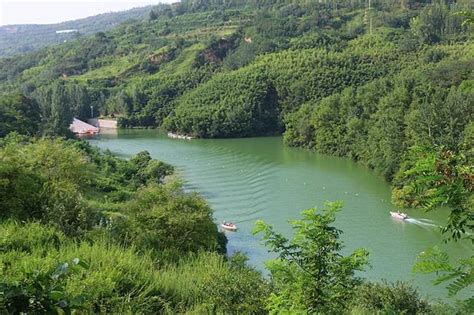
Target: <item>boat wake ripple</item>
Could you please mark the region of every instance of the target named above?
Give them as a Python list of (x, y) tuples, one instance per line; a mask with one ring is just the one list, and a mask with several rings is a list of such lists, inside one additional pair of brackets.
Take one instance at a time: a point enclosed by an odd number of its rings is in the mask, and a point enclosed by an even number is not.
[(265, 210), (265, 206), (269, 203), (270, 189), (276, 166), (272, 163), (243, 153), (232, 150), (226, 150), (209, 148), (205, 156), (195, 160), (193, 169), (184, 169), (182, 173), (186, 173), (187, 180), (185, 186), (187, 190), (199, 191), (208, 201), (215, 211), (216, 217), (232, 218), (233, 222), (241, 222), (254, 220), (259, 218), (259, 213)]
[(409, 218), (405, 220), (407, 222), (418, 225), (423, 226), (433, 227), (437, 227), (437, 228), (441, 227), (440, 225), (433, 223), (435, 221), (425, 219), (421, 219)]

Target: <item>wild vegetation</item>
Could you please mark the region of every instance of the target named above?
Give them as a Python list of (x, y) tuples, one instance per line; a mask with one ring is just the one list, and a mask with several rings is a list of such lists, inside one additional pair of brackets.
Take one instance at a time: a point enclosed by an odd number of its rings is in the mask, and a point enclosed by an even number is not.
[[(23, 55), (0, 59), (0, 309), (13, 313), (36, 312), (231, 313), (393, 313), (422, 314), (469, 313), (474, 307), (472, 296), (458, 306), (435, 305), (420, 298), (415, 290), (403, 283), (369, 283), (354, 275), (367, 264), (368, 254), (364, 249), (342, 255), (341, 231), (332, 226), (340, 204), (329, 204), (320, 212), (314, 209), (303, 212), (301, 220), (293, 222), (295, 237), (289, 240), (261, 221), (257, 226), (269, 248), (279, 256), (269, 264), (269, 279), (245, 264), (245, 256), (225, 257), (225, 237), (217, 231), (210, 208), (199, 195), (184, 193), (179, 182), (173, 176), (173, 166), (152, 159), (145, 151), (125, 161), (80, 141), (63, 139), (71, 136), (68, 127), (73, 117), (86, 119), (96, 115), (117, 117), (122, 127), (155, 127), (199, 137), (232, 137), (283, 134), (286, 144), (353, 159), (376, 170), (393, 184), (393, 202), (403, 207), (421, 207), (428, 210), (447, 205), (452, 211), (445, 231), (448, 240), (472, 239), (474, 199), (474, 123), (474, 46), (471, 1), (407, 1), (373, 0), (370, 7), (365, 1), (207, 1), (183, 0), (180, 4), (155, 6), (143, 20), (125, 22), (116, 28)], [(454, 262), (436, 247), (421, 254), (414, 268), (419, 272), (438, 272), (437, 283), (447, 283), (451, 296), (473, 289), (473, 256)]]

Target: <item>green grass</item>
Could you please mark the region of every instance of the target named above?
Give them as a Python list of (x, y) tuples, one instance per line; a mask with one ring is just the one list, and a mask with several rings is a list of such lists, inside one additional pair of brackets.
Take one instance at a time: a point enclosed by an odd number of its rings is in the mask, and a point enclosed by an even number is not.
[[(266, 287), (261, 282), (255, 281), (256, 273), (250, 269), (233, 267), (220, 254), (203, 252), (195, 255), (185, 256), (176, 264), (160, 266), (159, 261), (149, 253), (132, 246), (126, 248), (113, 244), (106, 238), (97, 237), (94, 241), (76, 241), (67, 238), (56, 229), (36, 223), (21, 224), (10, 221), (0, 223), (0, 245), (4, 250), (0, 254), (0, 278), (9, 283), (22, 280), (29, 274), (36, 271), (44, 273), (55, 269), (58, 264), (69, 262), (76, 258), (86, 263), (89, 267), (78, 269), (66, 279), (65, 290), (69, 296), (82, 296), (85, 300), (84, 309), (103, 312), (122, 313), (184, 313), (188, 310), (204, 310), (216, 309), (223, 313), (238, 311), (251, 314), (256, 302), (253, 296), (261, 294)], [(261, 283), (262, 287), (251, 290), (253, 283)]]

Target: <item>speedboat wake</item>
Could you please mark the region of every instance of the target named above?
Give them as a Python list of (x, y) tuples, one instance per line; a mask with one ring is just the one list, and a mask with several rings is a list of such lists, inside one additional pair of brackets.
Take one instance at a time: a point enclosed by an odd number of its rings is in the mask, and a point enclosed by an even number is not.
[(439, 225), (434, 223), (434, 221), (426, 219), (416, 219), (411, 217), (406, 219), (405, 218), (405, 222), (410, 222), (408, 223), (416, 224), (421, 226), (438, 227), (436, 228), (442, 227)]

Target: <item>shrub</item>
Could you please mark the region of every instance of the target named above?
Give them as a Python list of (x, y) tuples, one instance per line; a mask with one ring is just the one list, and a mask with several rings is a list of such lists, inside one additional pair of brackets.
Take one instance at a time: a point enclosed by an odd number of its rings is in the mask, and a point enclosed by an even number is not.
[(37, 219), (56, 225), (68, 234), (76, 234), (90, 226), (90, 212), (83, 200), (82, 191), (88, 185), (91, 168), (87, 161), (86, 156), (78, 149), (68, 145), (62, 140), (41, 139), (28, 143), (21, 142), (17, 139), (12, 138), (6, 140), (5, 144), (0, 150), (0, 216), (4, 218), (15, 218), (21, 220)]
[(385, 282), (379, 283), (367, 282), (357, 288), (353, 304), (353, 306), (364, 310), (368, 312), (379, 312), (393, 314), (431, 314), (431, 308), (427, 301), (422, 299), (416, 289), (405, 283), (399, 281), (395, 283), (389, 283)]
[(168, 250), (172, 252), (196, 252), (200, 250), (214, 250), (218, 249), (219, 244), (217, 227), (212, 220), (212, 211), (205, 201), (195, 194), (187, 194), (183, 192), (181, 186), (175, 183), (170, 183), (163, 186), (153, 184), (140, 190), (133, 201), (129, 205), (129, 212), (131, 223), (130, 230), (125, 230), (121, 232), (122, 237), (129, 237), (141, 248), (146, 248), (161, 252)]

